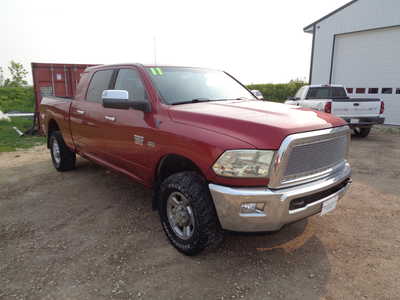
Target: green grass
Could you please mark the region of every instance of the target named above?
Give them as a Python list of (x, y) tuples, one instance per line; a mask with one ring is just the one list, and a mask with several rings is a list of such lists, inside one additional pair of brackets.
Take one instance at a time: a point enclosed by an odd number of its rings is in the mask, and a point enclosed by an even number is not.
[(32, 127), (32, 119), (28, 118), (18, 117), (14, 117), (10, 122), (4, 121), (0, 121), (0, 152), (9, 152), (14, 151), (18, 149), (25, 149), (30, 148), (37, 145), (41, 145), (45, 143), (46, 139), (40, 136), (22, 136), (21, 138), (13, 128), (14, 126), (23, 132)]

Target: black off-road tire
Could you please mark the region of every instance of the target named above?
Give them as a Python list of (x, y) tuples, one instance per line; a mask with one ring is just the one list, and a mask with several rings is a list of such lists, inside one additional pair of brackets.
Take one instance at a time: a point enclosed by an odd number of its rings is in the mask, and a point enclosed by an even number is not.
[[(71, 170), (75, 168), (76, 154), (66, 145), (60, 132), (58, 131), (53, 131), (49, 138), (49, 145), (53, 164), (56, 170), (62, 172)], [(57, 143), (59, 148), (59, 158), (56, 158), (56, 153), (54, 153), (55, 149), (54, 148), (54, 143)]]
[(371, 130), (371, 127), (365, 127), (363, 128), (354, 128), (353, 131), (355, 136), (358, 137), (364, 138), (368, 136)]
[[(169, 176), (161, 185), (159, 191), (159, 213), (162, 226), (169, 240), (174, 247), (183, 254), (191, 256), (199, 253), (206, 248), (213, 248), (218, 246), (223, 240), (223, 234), (209, 190), (206, 182), (202, 176), (195, 172), (182, 172)], [(186, 240), (180, 238), (174, 231), (171, 226), (167, 216), (167, 199), (174, 192), (181, 193), (188, 201), (194, 216), (194, 227), (192, 236)]]

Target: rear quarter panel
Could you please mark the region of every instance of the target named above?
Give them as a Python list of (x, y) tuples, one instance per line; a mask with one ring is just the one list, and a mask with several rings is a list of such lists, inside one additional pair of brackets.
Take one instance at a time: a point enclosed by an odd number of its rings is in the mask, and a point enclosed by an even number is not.
[(69, 123), (69, 113), (72, 99), (68, 98), (48, 97), (44, 97), (40, 105), (40, 124), (42, 132), (47, 136), (50, 122), (55, 121), (60, 130), (65, 142), (69, 147), (73, 149), (74, 147), (73, 139), (71, 133)]

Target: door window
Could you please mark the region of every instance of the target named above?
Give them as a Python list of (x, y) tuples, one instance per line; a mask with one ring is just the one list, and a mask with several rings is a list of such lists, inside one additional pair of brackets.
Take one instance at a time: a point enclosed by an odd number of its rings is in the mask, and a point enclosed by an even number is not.
[(365, 88), (356, 88), (356, 94), (365, 94), (366, 90)]
[(116, 90), (124, 90), (128, 91), (129, 95), (129, 100), (147, 100), (148, 98), (145, 88), (139, 75), (137, 71), (132, 69), (120, 69), (117, 76), (114, 88)]
[(382, 94), (392, 94), (393, 93), (393, 89), (391, 88), (382, 88)]
[(369, 94), (378, 94), (379, 90), (378, 88), (369, 88), (368, 91)]
[(102, 102), (102, 92), (105, 90), (109, 89), (110, 81), (114, 70), (101, 70), (96, 72), (95, 72), (92, 78), (87, 92), (86, 99), (88, 101), (100, 103)]

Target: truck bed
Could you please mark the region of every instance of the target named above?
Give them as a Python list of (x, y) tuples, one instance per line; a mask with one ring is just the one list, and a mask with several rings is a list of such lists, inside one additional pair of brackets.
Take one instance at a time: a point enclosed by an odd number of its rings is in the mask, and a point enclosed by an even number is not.
[(334, 102), (378, 102), (382, 101), (378, 98), (353, 98), (348, 97), (344, 98), (336, 98), (330, 99)]
[(59, 129), (62, 133), (66, 144), (72, 148), (74, 148), (73, 140), (70, 129), (70, 123), (69, 119), (70, 109), (73, 99), (71, 98), (57, 97), (51, 96), (43, 97), (40, 107), (40, 112), (39, 116), (40, 120), (41, 131), (46, 135), (49, 128), (49, 120), (55, 120)]

